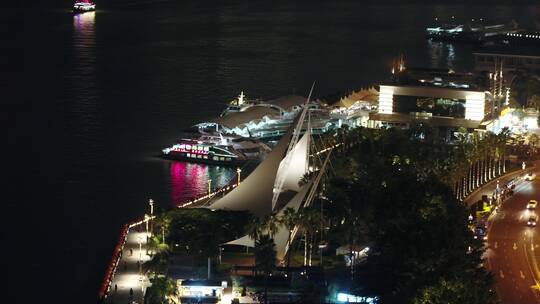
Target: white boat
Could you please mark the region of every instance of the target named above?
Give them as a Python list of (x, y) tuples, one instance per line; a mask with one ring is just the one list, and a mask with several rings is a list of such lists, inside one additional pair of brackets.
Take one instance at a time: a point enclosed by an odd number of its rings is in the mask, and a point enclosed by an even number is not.
[(95, 3), (92, 2), (88, 0), (82, 0), (84, 1), (79, 1), (74, 3), (73, 8), (73, 12), (79, 13), (83, 12), (94, 11), (96, 7)]

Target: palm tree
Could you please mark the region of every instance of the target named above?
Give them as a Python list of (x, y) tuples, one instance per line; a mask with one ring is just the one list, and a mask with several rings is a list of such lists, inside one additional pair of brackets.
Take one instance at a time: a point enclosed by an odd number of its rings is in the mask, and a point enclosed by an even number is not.
[(155, 276), (150, 279), (152, 286), (148, 289), (148, 294), (147, 296), (149, 304), (160, 303), (169, 303), (169, 297), (176, 295), (176, 285), (173, 280), (165, 276)]
[(143, 267), (145, 268), (145, 271), (150, 272), (156, 274), (165, 274), (167, 270), (167, 268), (169, 261), (170, 254), (168, 250), (160, 250), (153, 255), (151, 259), (143, 263)]
[(311, 260), (312, 254), (313, 244), (315, 240), (317, 230), (320, 226), (322, 220), (319, 212), (313, 209), (303, 208), (298, 216), (298, 222), (302, 229), (304, 233), (304, 238), (305, 242), (304, 249), (304, 265), (311, 265)]
[(502, 129), (502, 130), (498, 135), (499, 139), (499, 143), (501, 150), (502, 157), (503, 173), (506, 173), (506, 154), (508, 141), (510, 137), (510, 130), (506, 127)]
[[(255, 216), (253, 217), (252, 217), (248, 223), (247, 228), (247, 235), (256, 242), (259, 238), (262, 233), (262, 221), (259, 217)], [(256, 263), (254, 260), (253, 275), (257, 274), (256, 273)], [(246, 247), (247, 251), (249, 247)]]
[(283, 213), (280, 219), (280, 223), (284, 225), (288, 230), (287, 251), (287, 274), (289, 274), (290, 260), (292, 250), (291, 241), (292, 231), (299, 221), (298, 218), (298, 213), (292, 208), (286, 208), (283, 212)]
[(248, 223), (247, 228), (247, 235), (255, 241), (258, 239), (261, 233), (262, 229), (262, 220), (258, 217), (254, 216), (256, 217), (252, 217)]
[(264, 275), (264, 303), (268, 303), (267, 298), (267, 278), (272, 272), (275, 267), (276, 261), (276, 251), (274, 241), (269, 235), (265, 234), (259, 237), (255, 243), (255, 248), (254, 250), (255, 254), (256, 268), (262, 271)]
[(269, 236), (273, 238), (278, 231), (280, 222), (280, 218), (278, 217), (277, 213), (274, 212), (266, 217), (262, 220), (262, 228)]
[(468, 193), (468, 187), (470, 176), (470, 170), (472, 162), (475, 158), (475, 152), (472, 148), (471, 140), (466, 130), (461, 127), (458, 134), (457, 145), (457, 152), (455, 173), (458, 174), (458, 178), (459, 178), (457, 195), (459, 199), (463, 199)]

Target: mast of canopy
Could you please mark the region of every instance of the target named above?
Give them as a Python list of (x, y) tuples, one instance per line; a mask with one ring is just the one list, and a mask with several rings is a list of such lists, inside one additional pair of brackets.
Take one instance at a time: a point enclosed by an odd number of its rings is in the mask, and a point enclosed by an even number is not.
[[(293, 132), (284, 160), (284, 165), (286, 169), (290, 165), (291, 159), (290, 154), (294, 148), (298, 141), (300, 137), (302, 127), (308, 107), (315, 83), (314, 81), (311, 88), (307, 99), (305, 103), (296, 126)], [(285, 177), (278, 174), (275, 181), (273, 189), (272, 210), (273, 210), (282, 191), (283, 185), (285, 181)]]
[[(303, 208), (309, 207), (313, 201), (315, 197), (317, 192), (318, 186), (325, 172), (327, 166), (329, 162), (332, 151), (331, 149), (325, 159), (322, 166), (313, 183), (306, 197)], [(288, 253), (289, 248), (295, 238), (298, 231), (299, 227), (300, 226), (296, 225), (291, 232), (291, 236), (288, 242), (285, 247), (285, 251), (283, 256), (285, 257)]]

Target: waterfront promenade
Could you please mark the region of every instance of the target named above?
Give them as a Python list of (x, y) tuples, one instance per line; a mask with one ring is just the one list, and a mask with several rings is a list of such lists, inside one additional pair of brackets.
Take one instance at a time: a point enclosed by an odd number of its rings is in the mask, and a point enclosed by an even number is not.
[(151, 259), (147, 252), (149, 248), (147, 244), (147, 238), (151, 234), (146, 232), (144, 224), (141, 224), (129, 229), (124, 247), (115, 273), (111, 281), (110, 289), (107, 297), (104, 303), (116, 304), (137, 303), (143, 303), (146, 289), (150, 284), (147, 276), (141, 271), (143, 263)]

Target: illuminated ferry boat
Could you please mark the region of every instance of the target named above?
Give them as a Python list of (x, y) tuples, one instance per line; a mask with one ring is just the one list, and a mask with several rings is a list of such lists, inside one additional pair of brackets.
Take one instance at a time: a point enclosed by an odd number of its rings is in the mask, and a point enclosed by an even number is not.
[(430, 39), (437, 41), (468, 42), (477, 43), (509, 34), (516, 33), (520, 31), (517, 27), (516, 22), (508, 25), (504, 24), (494, 24), (490, 25), (480, 24), (445, 24), (426, 28), (426, 36)]
[(239, 165), (251, 160), (259, 160), (266, 156), (271, 150), (267, 145), (255, 139), (240, 137), (225, 137), (220, 134), (219, 136), (207, 135), (202, 136), (196, 139), (182, 139), (176, 144), (171, 147), (162, 150), (162, 157), (170, 159), (213, 164), (226, 165)]
[(92, 2), (88, 0), (82, 0), (74, 3), (73, 8), (73, 12), (80, 13), (84, 12), (93, 11), (95, 10), (95, 3)]

